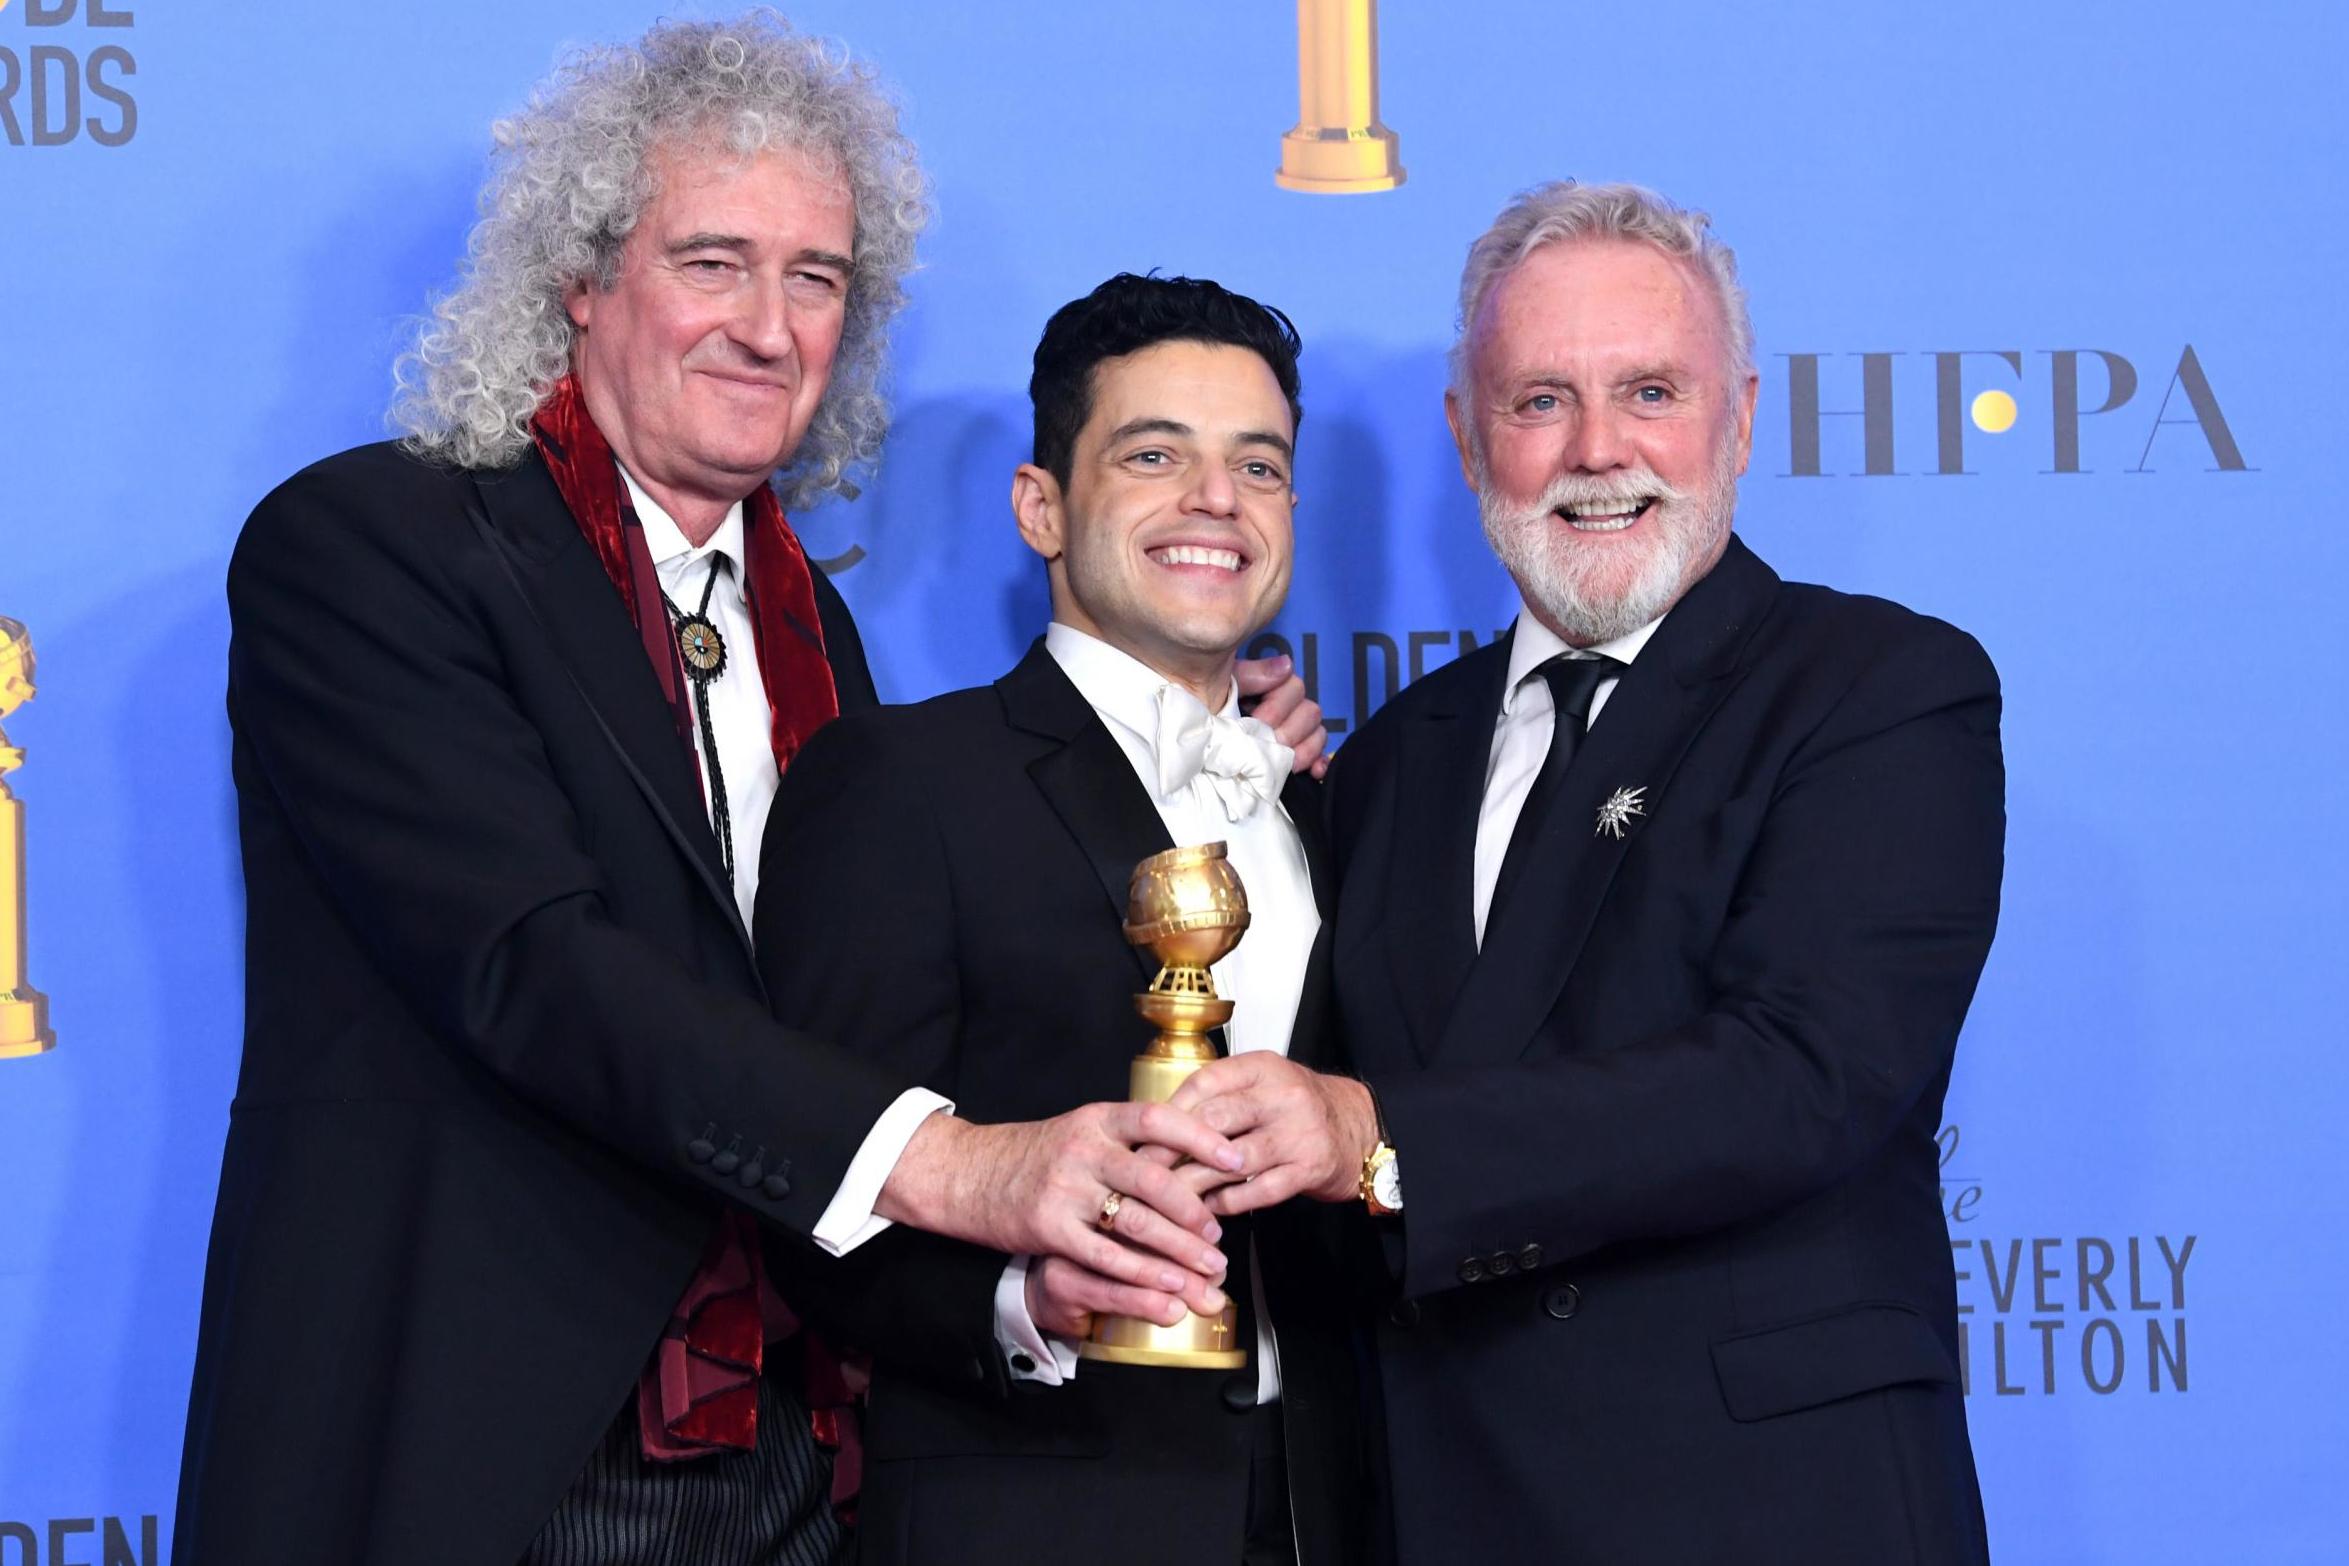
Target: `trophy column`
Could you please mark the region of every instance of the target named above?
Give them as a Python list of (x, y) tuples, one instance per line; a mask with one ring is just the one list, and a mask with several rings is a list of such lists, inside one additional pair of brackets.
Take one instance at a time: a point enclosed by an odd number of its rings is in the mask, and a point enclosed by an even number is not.
[[(30, 987), (26, 977), (26, 885), (24, 877), (24, 806), (7, 788), (6, 776), (21, 766), (25, 755), (0, 733), (0, 1058), (37, 1054), (53, 1048), (55, 1040), (48, 1027), (46, 998)], [(0, 718), (6, 718), (33, 695), (33, 656), (28, 632), (21, 623), (0, 616)]]
[[(1243, 885), (1219, 843), (1168, 850), (1143, 860), (1132, 874), (1124, 932), (1130, 943), (1148, 948), (1163, 964), (1147, 990), (1133, 997), (1138, 1012), (1160, 1030), (1130, 1067), (1130, 1097), (1143, 1103), (1169, 1100), (1187, 1077), (1217, 1055), (1208, 1033), (1230, 1019), (1234, 1002), (1217, 996), (1209, 967), (1237, 945), (1250, 919)], [(1216, 1317), (1185, 1316), (1172, 1327), (1124, 1316), (1097, 1316), (1091, 1337), (1079, 1347), (1081, 1357), (1112, 1362), (1189, 1369), (1237, 1369), (1247, 1364), (1246, 1347), (1238, 1339), (1235, 1306), (1228, 1304)]]
[(1376, 0), (1298, 0), (1300, 122), (1283, 136), (1276, 184), (1285, 189), (1330, 193), (1374, 192), (1396, 188), (1405, 181), (1396, 134), (1379, 121)]

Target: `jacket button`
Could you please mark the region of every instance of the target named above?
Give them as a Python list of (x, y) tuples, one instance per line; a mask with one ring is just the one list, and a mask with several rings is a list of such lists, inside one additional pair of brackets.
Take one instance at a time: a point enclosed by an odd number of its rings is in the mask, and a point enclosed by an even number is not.
[(1389, 1308), (1388, 1318), (1395, 1327), (1407, 1329), (1417, 1326), (1421, 1320), (1422, 1310), (1420, 1303), (1415, 1300), (1400, 1300)]
[(1495, 1251), (1489, 1259), (1487, 1265), (1490, 1275), (1495, 1278), (1503, 1278), (1515, 1271), (1516, 1259), (1512, 1253), (1506, 1250)]
[(1566, 1320), (1576, 1315), (1581, 1297), (1579, 1288), (1569, 1283), (1551, 1288), (1544, 1293), (1542, 1303), (1545, 1313), (1555, 1319)]
[(1462, 1284), (1474, 1284), (1483, 1280), (1485, 1276), (1484, 1262), (1479, 1258), (1472, 1256), (1459, 1263), (1458, 1276)]
[(1537, 1243), (1528, 1243), (1518, 1251), (1516, 1259), (1518, 1267), (1524, 1271), (1534, 1271), (1541, 1267), (1544, 1257), (1543, 1248)]
[(784, 1173), (773, 1173), (766, 1176), (760, 1186), (765, 1195), (771, 1199), (780, 1201), (788, 1197), (792, 1188), (790, 1179)]
[(982, 1382), (986, 1380), (986, 1368), (976, 1356), (967, 1359), (963, 1368), (964, 1378), (972, 1382)]
[(1236, 1374), (1227, 1378), (1221, 1388), (1221, 1399), (1229, 1411), (1236, 1413), (1251, 1413), (1257, 1406), (1257, 1379), (1251, 1374)]

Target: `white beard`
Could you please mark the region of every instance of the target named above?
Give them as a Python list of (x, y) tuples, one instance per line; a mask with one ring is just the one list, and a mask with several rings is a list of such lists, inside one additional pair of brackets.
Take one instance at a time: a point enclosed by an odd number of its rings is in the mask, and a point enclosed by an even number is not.
[[(1734, 447), (1726, 441), (1706, 491), (1692, 498), (1643, 467), (1605, 476), (1562, 474), (1532, 503), (1515, 502), (1497, 492), (1479, 455), (1479, 512), (1488, 541), (1529, 602), (1554, 627), (1582, 646), (1614, 640), (1662, 616), (1717, 557), (1730, 530), (1738, 487)], [(1585, 541), (1558, 512), (1562, 507), (1631, 509), (1652, 498), (1655, 509), (1633, 526), (1653, 536), (1641, 557), (1631, 564), (1610, 558), (1624, 552), (1596, 538)]]

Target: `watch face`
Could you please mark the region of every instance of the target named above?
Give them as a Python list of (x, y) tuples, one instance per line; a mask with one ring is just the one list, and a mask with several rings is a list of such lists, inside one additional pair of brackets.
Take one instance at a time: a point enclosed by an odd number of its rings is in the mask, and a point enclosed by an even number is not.
[(1403, 1206), (1398, 1159), (1390, 1157), (1375, 1170), (1372, 1179), (1372, 1190), (1378, 1205), (1391, 1210), (1399, 1210)]

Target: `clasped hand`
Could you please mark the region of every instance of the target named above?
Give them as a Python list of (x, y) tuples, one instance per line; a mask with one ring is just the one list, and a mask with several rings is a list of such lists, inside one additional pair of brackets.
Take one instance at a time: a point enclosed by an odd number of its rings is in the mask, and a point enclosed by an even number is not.
[[(1176, 1167), (1219, 1170), (1227, 1180), (1244, 1172), (1244, 1153), (1194, 1115), (1159, 1104), (1099, 1103), (1039, 1122), (977, 1125), (941, 1113), (928, 1118), (902, 1154), (874, 1209), (883, 1217), (1006, 1252), (1053, 1259), (1030, 1269), (1030, 1307), (1043, 1330), (1067, 1333), (1078, 1314), (1104, 1310), (1171, 1323), (1187, 1309), (1208, 1315), (1221, 1309), (1226, 1258), (1216, 1245), (1223, 1230), (1192, 1179)], [(1041, 1284), (1054, 1283), (1046, 1309), (1036, 1309)]]
[[(1316, 1073), (1276, 1054), (1253, 1052), (1211, 1063), (1192, 1076), (1165, 1108), (1226, 1139), (1239, 1160), (1200, 1160), (1166, 1140), (1137, 1148), (1134, 1157), (1165, 1175), (1215, 1215), (1229, 1216), (1261, 1209), (1299, 1195), (1332, 1203), (1357, 1197), (1363, 1160), (1379, 1136), (1376, 1110), (1366, 1087), (1353, 1079)], [(1185, 1307), (1205, 1313), (1222, 1308), (1221, 1291), (1183, 1293), (1177, 1298), (1122, 1282), (1124, 1274), (1091, 1267), (1086, 1257), (1059, 1253), (1030, 1267), (1026, 1285), (1028, 1310), (1040, 1329), (1066, 1337), (1083, 1337), (1096, 1311), (1138, 1316), (1172, 1325)], [(1130, 1202), (1117, 1213), (1120, 1236), (1125, 1236)]]

